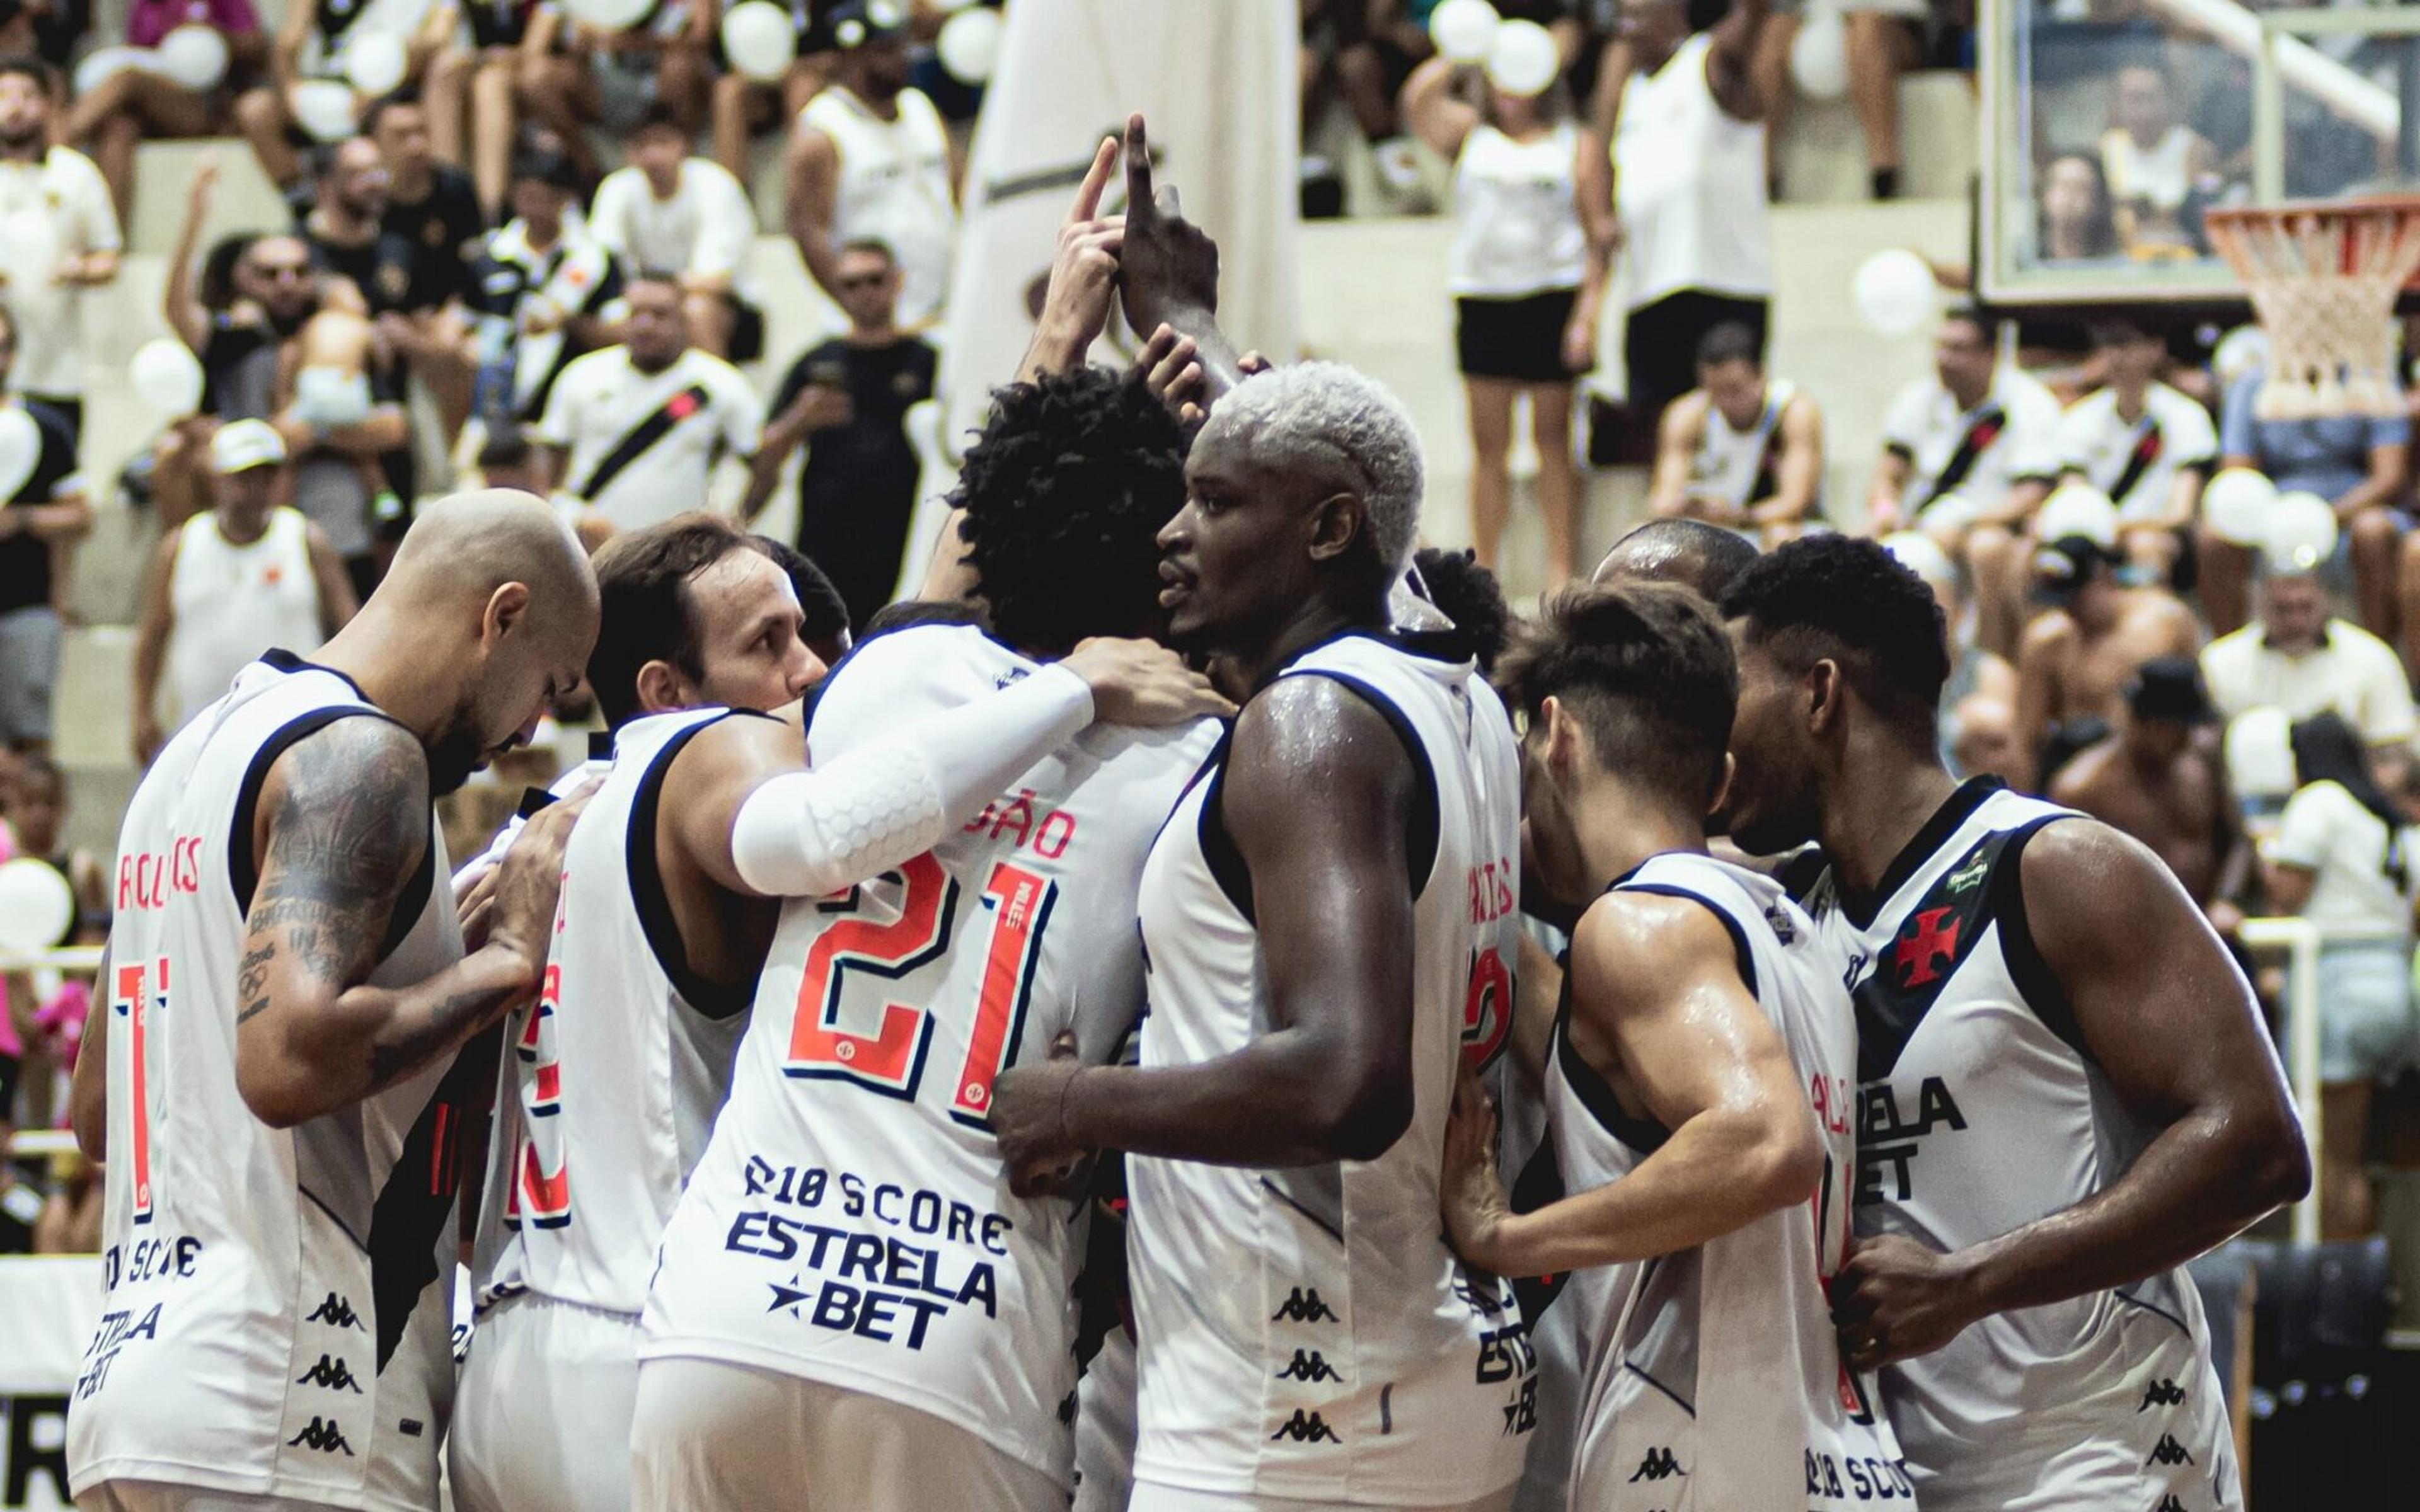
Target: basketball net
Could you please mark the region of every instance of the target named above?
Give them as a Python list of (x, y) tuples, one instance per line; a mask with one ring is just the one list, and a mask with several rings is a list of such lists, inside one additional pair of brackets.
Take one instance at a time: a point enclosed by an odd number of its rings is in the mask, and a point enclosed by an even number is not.
[(2420, 198), (2211, 208), (2204, 220), (2209, 238), (2242, 279), (2272, 347), (2255, 411), (2261, 420), (2296, 420), (2350, 415), (2391, 416), (2404, 413), (2403, 390), (2397, 379), (2396, 300), (2420, 266)]

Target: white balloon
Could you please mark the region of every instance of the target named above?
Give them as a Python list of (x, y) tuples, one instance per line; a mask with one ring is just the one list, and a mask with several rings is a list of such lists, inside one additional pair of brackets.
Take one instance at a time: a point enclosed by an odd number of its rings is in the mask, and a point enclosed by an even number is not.
[(616, 31), (625, 29), (644, 19), (658, 0), (565, 0), (565, 8), (575, 20), (604, 30)]
[(781, 79), (796, 58), (797, 34), (787, 12), (768, 0), (744, 0), (725, 13), (721, 31), (724, 51), (736, 71), (751, 80), (767, 83)]
[(2266, 363), (2272, 347), (2268, 333), (2257, 325), (2238, 327), (2220, 340), (2212, 353), (2211, 364), (2214, 375), (2223, 387), (2230, 385), (2244, 374)]
[(351, 85), (336, 80), (314, 79), (296, 83), (288, 93), (288, 103), (297, 121), (310, 136), (321, 143), (339, 142), (354, 134), (358, 120), (354, 93)]
[(1547, 29), (1525, 19), (1502, 23), (1496, 29), (1487, 54), (1486, 72), (1491, 85), (1508, 95), (1526, 98), (1542, 94), (1551, 87), (1561, 71), (1562, 62), (1559, 46)]
[(344, 71), (349, 82), (363, 95), (376, 97), (387, 94), (402, 84), (408, 72), (408, 56), (404, 39), (387, 31), (371, 31), (353, 37), (344, 48)]
[(2230, 789), (2238, 799), (2282, 798), (2292, 795), (2298, 784), (2290, 740), (2290, 718), (2283, 709), (2264, 704), (2245, 711), (2230, 720), (2224, 737), (2223, 748)]
[(2319, 495), (2301, 490), (2279, 495), (2271, 507), (2261, 544), (2269, 570), (2284, 575), (2315, 572), (2334, 551), (2339, 528), (2335, 512)]
[(80, 96), (91, 92), (108, 78), (130, 68), (159, 67), (153, 50), (122, 45), (95, 48), (76, 65), (72, 76), (74, 93)]
[(1937, 308), (1937, 290), (1931, 269), (1920, 255), (1904, 249), (1893, 248), (1875, 253), (1857, 269), (1853, 284), (1854, 301), (1868, 325), (1880, 334), (1897, 336), (1913, 332), (1931, 319)]
[(2267, 476), (2252, 468), (2235, 467), (2219, 471), (2203, 489), (2202, 511), (2215, 536), (2233, 545), (2250, 547), (2261, 544), (2269, 512), (2278, 497), (2277, 487)]
[(1792, 40), (1789, 61), (1790, 72), (1798, 92), (1811, 100), (1827, 101), (1840, 100), (1848, 91), (1849, 80), (1844, 24), (1840, 13), (1826, 7), (1807, 16)]
[(75, 902), (70, 885), (55, 867), (41, 859), (23, 856), (0, 865), (0, 949), (27, 955), (52, 948), (62, 940), (74, 918)]
[(22, 405), (10, 404), (0, 409), (0, 503), (12, 500), (32, 476), (40, 457), (41, 439), (39, 424)]
[(135, 352), (129, 368), (130, 382), (143, 401), (164, 418), (181, 418), (195, 413), (200, 404), (204, 383), (203, 370), (193, 353), (179, 339), (162, 337), (147, 342)]
[(990, 8), (971, 8), (959, 11), (944, 23), (935, 40), (936, 53), (944, 69), (954, 77), (968, 84), (982, 84), (989, 80), (998, 63), (1003, 27), (1001, 12)]
[(156, 52), (157, 70), (188, 89), (204, 92), (216, 88), (225, 78), (229, 63), (229, 46), (224, 35), (209, 25), (190, 23), (172, 28), (161, 41)]
[(1880, 543), (1901, 564), (1930, 583), (1946, 581), (1954, 585), (1958, 579), (1958, 569), (1947, 552), (1931, 536), (1919, 531), (1904, 530), (1885, 536)]
[(2052, 543), (2071, 536), (2084, 536), (2101, 546), (2114, 548), (2118, 537), (2118, 512), (2106, 494), (2087, 484), (2074, 483), (2058, 487), (2044, 501), (2036, 516), (2034, 532), (2037, 541)]
[(1488, 0), (1443, 0), (1431, 14), (1430, 32), (1440, 54), (1456, 65), (1476, 65), (1485, 61), (1501, 19)]

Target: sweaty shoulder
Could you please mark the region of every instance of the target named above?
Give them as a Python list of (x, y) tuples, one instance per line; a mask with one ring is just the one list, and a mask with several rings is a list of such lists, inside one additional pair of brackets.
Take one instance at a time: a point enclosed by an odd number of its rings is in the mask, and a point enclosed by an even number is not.
[(1586, 910), (1574, 931), (1571, 967), (1574, 974), (1575, 1010), (1617, 1015), (1647, 1010), (1713, 969), (1724, 968), (1752, 991), (1752, 969), (1745, 947), (1726, 918), (1704, 901), (1673, 893), (1618, 888), (1603, 895)]
[(1239, 841), (1249, 846), (1249, 832), (1259, 830), (1264, 842), (1302, 817), (1300, 805), (1318, 805), (1333, 816), (1349, 811), (1398, 829), (1416, 785), (1412, 760), (1395, 728), (1370, 700), (1329, 676), (1301, 675), (1282, 677), (1249, 701), (1237, 717), (1226, 767), (1226, 819)]
[(2026, 922), (2038, 946), (2051, 965), (2135, 937), (2160, 911), (2173, 903), (2199, 916), (2164, 863), (2141, 842), (2100, 820), (2079, 816), (2044, 823), (2026, 839), (2021, 858), (2020, 881)]

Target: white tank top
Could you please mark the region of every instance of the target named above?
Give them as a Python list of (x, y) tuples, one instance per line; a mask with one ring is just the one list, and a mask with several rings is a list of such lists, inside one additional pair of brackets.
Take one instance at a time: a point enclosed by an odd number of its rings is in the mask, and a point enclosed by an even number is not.
[[(1892, 864), (1875, 900), (1845, 900), (1828, 871), (1809, 891), (1807, 910), (1827, 940), (1848, 951), (1860, 1038), (1858, 1232), (1903, 1234), (1931, 1248), (1954, 1252), (2080, 1203), (2114, 1182), (2149, 1138), (2113, 1098), (2027, 929), (2020, 881), (2022, 849), (2042, 825), (2078, 815), (1977, 778), (1961, 788)], [(1883, 1371), (1884, 1396), (1926, 1512), (2001, 1509), (2049, 1475), (2076, 1477), (2060, 1504), (2092, 1509), (2164, 1506), (2190, 1512), (2238, 1506), (2227, 1426), (2195, 1286), (2181, 1267), (2128, 1287), (1981, 1319), (1940, 1350)]]
[(1765, 175), (1765, 125), (1734, 119), (1717, 104), (1706, 74), (1710, 38), (1702, 32), (1683, 41), (1659, 71), (1632, 74), (1622, 91), (1613, 139), (1617, 209), (1628, 239), (1619, 268), (1625, 309), (1635, 309), (1684, 288), (1755, 299), (1771, 296), (1774, 277)]
[[(1687, 1476), (1655, 1492), (1662, 1505), (1713, 1509), (1846, 1508), (1910, 1494), (1898, 1450), (1868, 1388), (1840, 1361), (1825, 1288), (1844, 1259), (1850, 1231), (1849, 1189), (1855, 1153), (1851, 1103), (1856, 1055), (1855, 1022), (1840, 978), (1845, 962), (1771, 879), (1698, 854), (1652, 856), (1613, 889), (1685, 898), (1708, 907), (1732, 934), (1741, 975), (1781, 1036), (1818, 1119), (1825, 1153), (1824, 1172), (1804, 1205), (1772, 1213), (1694, 1249), (1575, 1277), (1573, 1286), (1592, 1336), (1573, 1486), (1575, 1506), (1615, 1506), (1654, 1456), (1678, 1461)], [(1572, 1192), (1620, 1180), (1668, 1135), (1658, 1123), (1626, 1115), (1598, 1073), (1570, 1047), (1567, 995), (1548, 1068), (1556, 1148)], [(1666, 1430), (1636, 1425), (1624, 1409), (1652, 1392), (1683, 1403), (1695, 1442), (1676, 1446)]]
[(1691, 467), (1690, 493), (1694, 496), (1722, 501), (1740, 507), (1771, 495), (1776, 487), (1776, 439), (1781, 417), (1797, 392), (1792, 381), (1777, 378), (1768, 381), (1764, 403), (1748, 428), (1735, 429), (1719, 409), (1709, 401)]
[(885, 121), (845, 87), (835, 85), (821, 91), (803, 109), (800, 121), (829, 136), (838, 155), (839, 170), (833, 230), (835, 243), (861, 238), (877, 239), (891, 247), (901, 270), (901, 291), (895, 319), (908, 328), (929, 323), (939, 316), (947, 294), (957, 217), (951, 187), (947, 131), (930, 99), (911, 86), (896, 96), (896, 119)]
[[(727, 1106), (663, 1237), (661, 1266), (647, 1301), (641, 1354), (721, 1360), (876, 1396), (943, 1418), (1066, 1486), (1072, 1485), (1077, 1278), (1087, 1231), (1063, 1200), (1014, 1197), (986, 1119), (993, 1078), (1072, 1027), (1086, 1060), (1109, 1061), (1141, 1011), (1144, 970), (1132, 904), (1151, 837), (1218, 737), (1207, 720), (1180, 730), (1092, 726), (1033, 767), (965, 827), (895, 871), (834, 897), (790, 902), (768, 953)], [(809, 741), (826, 762), (920, 717), (984, 698), (1037, 666), (973, 627), (927, 625), (864, 641), (822, 687)]]
[(664, 1227), (725, 1099), (751, 995), (747, 989), (721, 989), (690, 974), (654, 857), (657, 819), (668, 767), (691, 737), (732, 714), (719, 707), (639, 717), (616, 732), (612, 766), (566, 847), (564, 883), (540, 996), (509, 1018), (473, 1275), (483, 1307), (522, 1289), (596, 1309), (636, 1316), (643, 1306)]
[(322, 639), (319, 596), (309, 556), (306, 517), (290, 507), (271, 510), (263, 536), (249, 545), (234, 545), (221, 532), (215, 513), (197, 514), (181, 527), (170, 588), (174, 625), (169, 649), (169, 682), (178, 719), (185, 719), (225, 694), (237, 672), (271, 647), (316, 648)]
[(1586, 272), (1587, 241), (1574, 201), (1577, 128), (1564, 121), (1533, 141), (1518, 142), (1490, 124), (1480, 124), (1469, 132), (1455, 163), (1454, 193), (1456, 233), (1450, 260), (1449, 289), (1457, 296), (1509, 298), (1578, 287)]
[[(1534, 1362), (1511, 1286), (1463, 1265), (1443, 1241), (1437, 1209), (1442, 1140), (1472, 1004), (1509, 982), (1517, 945), (1518, 757), (1507, 723), (1477, 713), (1496, 697), (1467, 661), (1442, 661), (1370, 634), (1348, 634), (1304, 652), (1280, 675), (1330, 677), (1357, 692), (1393, 723), (1423, 772), (1425, 816), (1413, 836), (1414, 1109), (1407, 1133), (1376, 1161), (1264, 1170), (1129, 1156), (1129, 1256), (1140, 1362), (1137, 1479), (1217, 1494), (1389, 1506), (1458, 1503), (1493, 1495), (1518, 1479), (1534, 1413)], [(1218, 816), (1221, 781), (1216, 764), (1170, 817), (1144, 872), (1140, 905), (1152, 998), (1140, 1039), (1144, 1067), (1197, 1064), (1243, 1050), (1266, 1026), (1249, 881)]]
[[(130, 804), (119, 847), (110, 958), (103, 1316), (82, 1365), (69, 1418), (69, 1458), (76, 1491), (106, 1479), (139, 1479), (341, 1507), (416, 1512), (437, 1504), (439, 1455), (454, 1388), (450, 1316), (456, 1145), (463, 1107), (485, 1090), (434, 1068), (352, 1106), (282, 1132), (266, 1126), (245, 1105), (235, 1084), (237, 987), (252, 875), (253, 797), (271, 761), (297, 739), (338, 717), (384, 717), (341, 675), (275, 653), (241, 671), (227, 697), (186, 724), (145, 778)], [(461, 947), (441, 837), (432, 820), (427, 862), (404, 892), (404, 928), (369, 980), (386, 987), (420, 982), (459, 957)]]
[(2102, 140), (2102, 162), (2111, 196), (2119, 201), (2145, 198), (2160, 210), (2173, 210), (2181, 206), (2191, 189), (2190, 160), (2195, 133), (2183, 125), (2176, 125), (2149, 149), (2139, 147), (2130, 132), (2112, 129)]

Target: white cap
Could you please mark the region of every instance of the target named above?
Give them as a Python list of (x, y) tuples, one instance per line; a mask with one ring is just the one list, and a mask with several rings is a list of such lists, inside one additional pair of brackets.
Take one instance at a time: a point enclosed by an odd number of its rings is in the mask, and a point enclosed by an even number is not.
[(223, 425), (212, 438), (210, 453), (213, 471), (225, 476), (260, 466), (283, 464), (288, 455), (281, 435), (267, 423), (256, 419), (240, 419)]

